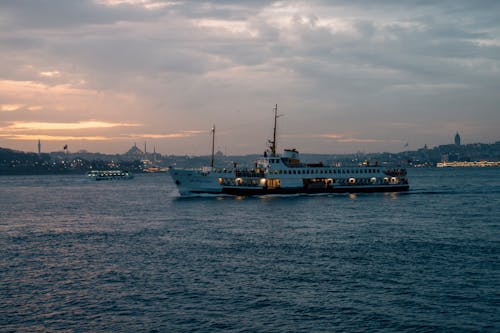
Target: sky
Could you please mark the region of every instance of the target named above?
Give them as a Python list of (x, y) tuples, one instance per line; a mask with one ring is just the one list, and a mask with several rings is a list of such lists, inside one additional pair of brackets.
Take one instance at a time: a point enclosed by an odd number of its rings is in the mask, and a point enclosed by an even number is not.
[(478, 142), (491, 143), (500, 140), (500, 1), (471, 0), (276, 1), (59, 0), (0, 0), (0, 147), (36, 152), (39, 139), (44, 152), (61, 150), (66, 143), (71, 151), (87, 150), (92, 152), (123, 153), (136, 143), (141, 149), (145, 146), (163, 154), (206, 155), (210, 153), (212, 125), (216, 125), (216, 149), (230, 155), (262, 153), (273, 133), (273, 106), (278, 103), (278, 150), (293, 148), (306, 153), (396, 152), (452, 143), (457, 130), (465, 144)]

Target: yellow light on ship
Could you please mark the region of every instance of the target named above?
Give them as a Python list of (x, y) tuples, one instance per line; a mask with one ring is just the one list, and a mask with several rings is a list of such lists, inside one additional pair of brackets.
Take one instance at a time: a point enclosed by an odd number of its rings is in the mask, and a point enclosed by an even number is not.
[(259, 182), (260, 187), (261, 186), (265, 186), (266, 184), (266, 179), (265, 178), (261, 178)]
[(376, 177), (372, 177), (370, 180), (371, 183), (375, 184), (377, 182), (377, 178)]
[(348, 182), (351, 184), (352, 184), (356, 183), (356, 179), (354, 178), (349, 178)]

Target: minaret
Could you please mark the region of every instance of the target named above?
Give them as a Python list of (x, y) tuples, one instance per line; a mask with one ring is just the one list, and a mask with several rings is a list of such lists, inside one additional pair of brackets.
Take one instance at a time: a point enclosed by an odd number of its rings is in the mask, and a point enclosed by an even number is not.
[(457, 130), (457, 132), (454, 139), (455, 145), (460, 146), (461, 144), (461, 138), (458, 132)]
[(144, 155), (147, 160), (147, 143), (145, 140), (144, 145)]
[(38, 155), (42, 154), (41, 153), (41, 142), (39, 138), (38, 143)]

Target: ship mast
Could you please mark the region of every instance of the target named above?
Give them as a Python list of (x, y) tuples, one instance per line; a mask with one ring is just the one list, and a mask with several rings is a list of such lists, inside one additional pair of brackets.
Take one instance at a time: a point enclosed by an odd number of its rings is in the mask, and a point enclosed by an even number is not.
[(278, 112), (278, 105), (276, 104), (274, 108), (274, 123), (273, 136), (273, 140), (268, 143), (270, 143), (271, 155), (272, 157), (276, 156), (276, 150), (277, 144), (276, 140), (277, 124), (277, 119), (279, 116), (277, 112)]
[(211, 131), (212, 133), (212, 142), (211, 159), (211, 168), (215, 167), (214, 166), (214, 152), (215, 136), (215, 124), (214, 124)]

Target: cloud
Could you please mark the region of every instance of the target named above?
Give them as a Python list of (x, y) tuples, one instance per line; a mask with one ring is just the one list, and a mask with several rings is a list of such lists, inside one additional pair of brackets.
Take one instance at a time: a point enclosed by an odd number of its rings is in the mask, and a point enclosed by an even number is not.
[(320, 137), (330, 139), (340, 139), (344, 137), (346, 135), (342, 134), (332, 133), (328, 133), (326, 134), (322, 134), (318, 136)]
[(397, 142), (401, 142), (400, 140), (382, 139), (360, 138), (353, 137), (351, 134), (331, 133), (326, 133), (328, 134), (323, 134), (319, 135), (319, 137), (333, 140), (340, 143), (376, 143), (393, 142), (391, 143)]
[(174, 139), (185, 138), (203, 133), (207, 133), (207, 131), (204, 131), (193, 130), (189, 131), (185, 131), (174, 133), (163, 133), (155, 134), (151, 133), (137, 134), (130, 134), (126, 137), (133, 138), (156, 139)]
[[(331, 133), (330, 141), (356, 148), (365, 144), (378, 150), (403, 136), (410, 136), (417, 145), (442, 140), (443, 134), (436, 129), (448, 123), (470, 124), (469, 140), (497, 140), (500, 75), (500, 1), (443, 0), (438, 2), (382, 0), (366, 2), (341, 0), (331, 1), (205, 1), (105, 0), (91, 1), (40, 0), (36, 1), (5, 1), (0, 4), (0, 109), (4, 123), (78, 123), (86, 118), (100, 122), (142, 124), (140, 135), (134, 126), (110, 127), (107, 136), (120, 138), (134, 135), (164, 143), (164, 150), (193, 153), (202, 151), (205, 143), (201, 135), (187, 136), (181, 129), (208, 128), (215, 122), (219, 128), (231, 128), (250, 122), (261, 124), (241, 130), (228, 144), (245, 148), (244, 152), (261, 151), (262, 139), (268, 136), (269, 107), (278, 102), (288, 116), (285, 125), (300, 132), (283, 133), (291, 136), (302, 133)], [(307, 150), (331, 148), (317, 145), (321, 138), (317, 136), (297, 138), (294, 144)], [(78, 128), (79, 134), (92, 136), (106, 127)], [(391, 123), (414, 123), (406, 131), (389, 127)], [(420, 137), (418, 127), (434, 128), (433, 133)], [(185, 138), (172, 144), (172, 138)], [(94, 145), (95, 149), (112, 147)]]
[[(388, 140), (376, 139), (370, 139), (352, 138), (344, 138), (342, 139), (338, 139), (337, 142), (346, 143), (377, 143), (388, 142)], [(391, 142), (394, 142), (392, 139)]]
[(93, 129), (103, 128), (124, 127), (132, 127), (141, 126), (140, 124), (126, 123), (116, 123), (97, 121), (81, 121), (83, 122), (70, 123), (36, 122), (14, 122), (9, 125), (6, 129), (17, 130), (70, 130)]
[(49, 71), (39, 72), (40, 76), (44, 77), (48, 77), (50, 78), (54, 77), (58, 77), (62, 74), (58, 71), (56, 70), (54, 71)]
[(32, 105), (14, 104), (0, 104), (0, 112), (4, 111), (5, 112), (9, 112), (22, 110), (33, 111), (38, 111), (42, 109), (42, 107), (38, 105)]
[(12, 111), (16, 111), (22, 108), (23, 106), (24, 105), (16, 104), (2, 104), (4, 105), (0, 105), (0, 111), (4, 111), (7, 112)]
[(18, 134), (4, 134), (0, 133), (0, 137), (7, 138), (11, 140), (30, 141), (42, 140), (47, 141), (73, 141), (77, 140), (92, 141), (108, 141), (113, 139), (113, 138), (102, 136), (72, 136), (54, 135), (50, 135)]

